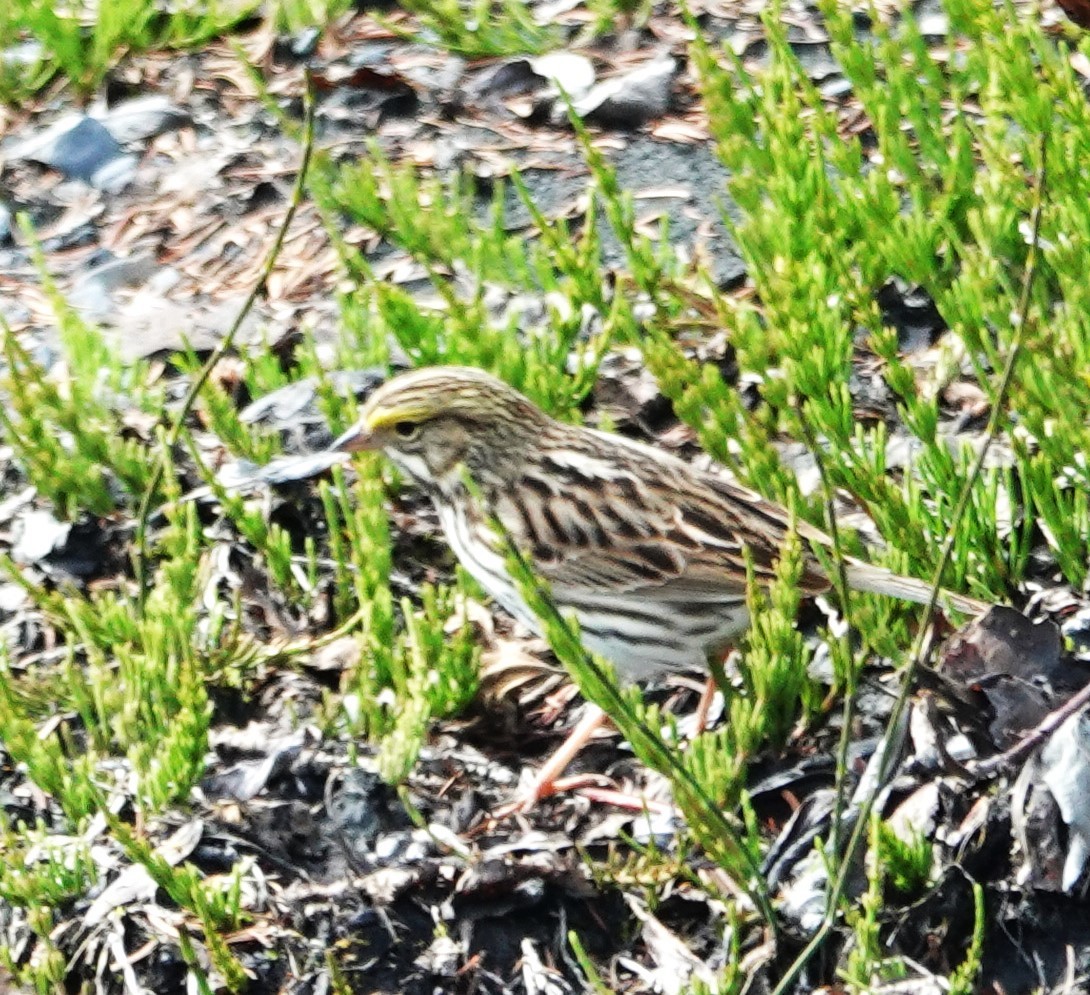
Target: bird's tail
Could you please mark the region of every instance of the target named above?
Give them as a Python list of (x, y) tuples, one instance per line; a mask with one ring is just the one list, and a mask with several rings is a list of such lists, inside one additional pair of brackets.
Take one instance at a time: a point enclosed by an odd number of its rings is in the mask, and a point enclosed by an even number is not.
[[(864, 592), (880, 594), (920, 603), (927, 603), (930, 599), (932, 584), (918, 579), (896, 574), (888, 569), (856, 560), (849, 560), (846, 566), (848, 583), (851, 588)], [(951, 607), (965, 614), (978, 615), (990, 607), (989, 603), (944, 589), (939, 592), (938, 605)]]

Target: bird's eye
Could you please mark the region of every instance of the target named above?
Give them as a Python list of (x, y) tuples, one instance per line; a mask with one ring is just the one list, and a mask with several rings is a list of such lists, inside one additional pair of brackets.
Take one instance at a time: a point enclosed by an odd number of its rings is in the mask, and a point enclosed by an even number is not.
[(413, 438), (419, 431), (419, 423), (405, 420), (395, 423), (394, 428), (395, 433), (401, 438), (407, 440)]

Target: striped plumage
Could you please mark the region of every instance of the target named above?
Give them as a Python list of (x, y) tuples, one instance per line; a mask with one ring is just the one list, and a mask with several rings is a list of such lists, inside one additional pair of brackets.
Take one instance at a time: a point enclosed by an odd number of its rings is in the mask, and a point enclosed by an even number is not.
[[(357, 425), (337, 443), (341, 449), (381, 449), (433, 498), (447, 541), (468, 571), (494, 598), (534, 632), (540, 628), (507, 574), (489, 519), (498, 518), (550, 584), (557, 604), (577, 616), (586, 646), (611, 660), (624, 677), (639, 680), (667, 671), (704, 667), (709, 654), (725, 648), (747, 627), (745, 547), (759, 579), (769, 579), (790, 525), (787, 511), (713, 473), (704, 472), (660, 450), (610, 434), (557, 422), (500, 380), (475, 368), (431, 367), (400, 375), (378, 389), (366, 402)], [(852, 559), (847, 564), (848, 583), (858, 589), (916, 601), (927, 600), (929, 585)], [(819, 593), (831, 585), (817, 558), (806, 549), (801, 584), (807, 593)], [(974, 599), (949, 593), (945, 601), (972, 614), (986, 607)], [(796, 531), (811, 544), (828, 544), (825, 534), (800, 521)], [(465, 470), (476, 484), (486, 509), (478, 506), (464, 485)]]

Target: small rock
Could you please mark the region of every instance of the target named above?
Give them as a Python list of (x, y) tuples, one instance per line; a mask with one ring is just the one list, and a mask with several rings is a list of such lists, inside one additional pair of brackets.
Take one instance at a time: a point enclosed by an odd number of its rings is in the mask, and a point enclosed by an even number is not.
[(581, 99), (574, 103), (574, 109), (580, 116), (606, 126), (624, 128), (633, 128), (664, 115), (669, 107), (673, 79), (677, 70), (677, 62), (671, 56), (660, 56), (621, 76), (607, 80), (595, 86)]
[(16, 539), (11, 551), (12, 560), (18, 564), (36, 564), (66, 543), (72, 527), (70, 523), (58, 521), (50, 512), (43, 510), (30, 510), (17, 520), (14, 528)]
[(164, 96), (159, 94), (151, 94), (124, 101), (113, 106), (102, 115), (92, 114), (93, 118), (97, 119), (116, 141), (123, 144), (147, 140), (158, 135), (187, 126), (192, 123), (192, 118), (186, 111), (172, 103)]
[(115, 308), (113, 292), (124, 287), (137, 287), (146, 283), (156, 272), (157, 266), (151, 255), (142, 254), (131, 258), (114, 259), (92, 269), (78, 279), (69, 296), (69, 303), (91, 320), (100, 320), (111, 314)]
[(71, 178), (78, 179), (100, 189), (117, 192), (131, 179), (135, 171), (135, 158), (124, 153), (119, 144), (103, 125), (89, 117), (84, 117), (75, 126), (58, 137), (57, 141), (39, 157), (39, 161)]

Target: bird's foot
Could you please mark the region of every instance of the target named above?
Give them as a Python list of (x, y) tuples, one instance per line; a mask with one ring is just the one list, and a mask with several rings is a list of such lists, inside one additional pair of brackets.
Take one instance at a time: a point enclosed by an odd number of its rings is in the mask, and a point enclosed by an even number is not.
[(574, 778), (562, 779), (561, 775), (599, 728), (608, 721), (602, 709), (588, 703), (585, 713), (564, 742), (542, 767), (529, 788), (514, 801), (493, 812), (492, 819), (502, 819), (514, 814), (524, 814), (532, 810), (542, 799), (559, 792), (600, 780), (594, 775), (580, 775)]

